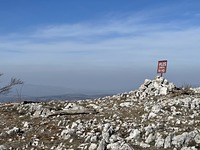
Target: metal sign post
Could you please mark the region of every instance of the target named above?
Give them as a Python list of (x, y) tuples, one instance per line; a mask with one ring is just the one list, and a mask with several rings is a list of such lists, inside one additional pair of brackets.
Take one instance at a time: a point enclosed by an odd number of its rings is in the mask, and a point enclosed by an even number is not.
[(167, 60), (160, 60), (162, 61), (158, 61), (158, 64), (157, 73), (160, 73), (161, 78), (162, 76), (163, 75), (161, 74), (166, 73), (167, 65)]

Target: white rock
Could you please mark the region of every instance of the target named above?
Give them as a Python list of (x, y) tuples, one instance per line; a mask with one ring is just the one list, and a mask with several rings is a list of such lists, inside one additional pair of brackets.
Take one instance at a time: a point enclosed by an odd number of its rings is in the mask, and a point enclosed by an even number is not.
[(89, 136), (87, 136), (84, 141), (86, 143), (88, 143), (90, 141), (91, 137)]
[(199, 133), (195, 136), (194, 141), (198, 144), (200, 144), (200, 133)]
[(129, 137), (128, 137), (125, 139), (129, 140), (133, 139), (136, 140), (140, 138), (141, 131), (137, 129), (133, 129), (130, 134)]
[(194, 99), (191, 104), (191, 109), (194, 109), (199, 110), (200, 108), (200, 99)]
[(140, 91), (144, 92), (147, 87), (148, 86), (143, 85), (142, 84), (139, 88)]
[(147, 86), (147, 87), (153, 82), (151, 80), (147, 79), (146, 78), (143, 85)]
[(88, 145), (88, 143), (82, 143), (84, 144), (80, 144), (78, 148), (78, 149), (85, 150), (87, 149)]
[(155, 82), (153, 84), (154, 88), (158, 90), (160, 87), (159, 83)]
[(195, 146), (191, 147), (182, 147), (181, 150), (197, 150), (199, 149), (195, 148)]
[(110, 143), (109, 142), (110, 135), (109, 132), (104, 132), (103, 131), (102, 136), (106, 143)]
[(131, 146), (126, 143), (124, 143), (120, 148), (119, 150), (134, 150)]
[(154, 118), (158, 115), (152, 112), (150, 112), (148, 118), (149, 119)]
[(175, 136), (172, 138), (172, 144), (176, 147), (182, 147), (184, 143), (188, 133), (186, 132), (183, 133), (183, 134)]
[(189, 141), (192, 141), (197, 134), (199, 132), (196, 130), (189, 132), (185, 140), (185, 144), (187, 145), (191, 142)]
[(4, 145), (0, 145), (0, 150), (7, 150), (7, 149)]
[(112, 143), (107, 145), (107, 149), (110, 150), (119, 150), (120, 145), (119, 144), (117, 141), (116, 143)]
[(103, 138), (100, 142), (98, 147), (97, 150), (105, 150), (106, 147), (106, 143), (104, 139)]
[(175, 112), (176, 111), (176, 107), (175, 106), (171, 106), (170, 110), (171, 108), (171, 111)]
[(109, 140), (111, 144), (112, 143), (119, 141), (118, 140), (118, 136), (113, 134), (113, 136), (112, 134)]
[(121, 102), (120, 107), (130, 107), (132, 104), (132, 102), (123, 102), (125, 103), (122, 103)]
[(40, 117), (41, 114), (43, 110), (42, 105), (34, 105), (32, 106), (36, 106), (35, 109), (35, 111), (33, 115), (33, 118), (37, 118)]
[(24, 124), (23, 127), (27, 129), (31, 128), (30, 127), (30, 123), (26, 122), (22, 123)]
[(154, 113), (159, 113), (161, 110), (162, 106), (160, 105), (155, 105), (153, 106), (151, 111)]
[(141, 94), (143, 94), (139, 91), (138, 91), (135, 93), (136, 97), (140, 97)]
[(168, 85), (169, 83), (167, 79), (164, 79), (163, 83), (164, 85)]
[(91, 143), (88, 149), (89, 150), (96, 150), (97, 148), (97, 144), (93, 143)]
[(92, 136), (90, 140), (92, 143), (96, 143), (97, 141), (97, 136), (95, 135), (96, 136)]
[(155, 141), (155, 147), (161, 148), (164, 147), (164, 141), (165, 141), (160, 135)]
[(170, 148), (171, 146), (172, 139), (172, 135), (170, 134), (165, 138), (164, 145), (165, 150), (166, 148)]
[(150, 146), (150, 145), (143, 142), (141, 142), (140, 145), (140, 147), (145, 148), (149, 148)]
[(147, 97), (148, 95), (148, 93), (145, 92), (141, 93), (142, 94), (138, 97), (141, 99), (143, 99)]
[(167, 120), (169, 121), (175, 118), (172, 116), (168, 116)]
[(61, 133), (61, 137), (62, 139), (66, 139), (66, 140), (70, 138), (73, 133), (74, 135), (75, 131), (74, 129), (64, 129)]
[(14, 128), (9, 130), (8, 132), (7, 130), (7, 134), (9, 134), (9, 135), (18, 133), (20, 130), (20, 128), (14, 127)]
[(105, 123), (107, 124), (104, 124), (103, 132), (108, 132), (110, 127), (111, 127), (111, 124), (109, 123)]
[(149, 144), (150, 143), (154, 141), (156, 137), (154, 137), (156, 136), (152, 133), (151, 132), (145, 141), (145, 143)]
[(41, 113), (40, 116), (42, 117), (46, 117), (52, 114), (52, 112), (47, 108), (43, 108)]
[(94, 109), (98, 110), (102, 108), (101, 107), (97, 105), (93, 104), (89, 104), (90, 107), (91, 105)]
[(66, 110), (71, 109), (72, 110), (85, 109), (84, 107), (79, 105), (75, 103), (71, 103), (67, 104), (67, 106), (63, 109)]
[(168, 91), (168, 88), (166, 87), (161, 87), (160, 90), (159, 94), (162, 95), (167, 95)]
[(173, 117), (174, 116), (178, 115), (182, 115), (182, 112), (178, 111), (179, 112), (172, 112)]
[(50, 149), (54, 150), (63, 150), (64, 149), (64, 145), (65, 144), (61, 143), (56, 147), (55, 146)]
[(34, 140), (33, 138), (32, 146), (33, 146), (37, 147), (39, 143), (39, 139), (35, 138)]
[(153, 127), (149, 125), (143, 129), (145, 129), (145, 136), (147, 136), (151, 133), (153, 132)]
[(73, 122), (71, 127), (72, 129), (76, 129), (78, 125), (76, 122)]
[(157, 82), (161, 84), (162, 82), (163, 84), (164, 78), (163, 77), (157, 76), (155, 79)]
[(176, 122), (177, 125), (180, 125), (181, 123), (180, 119), (179, 121), (178, 119)]
[(72, 143), (73, 141), (73, 139), (70, 139), (69, 143)]

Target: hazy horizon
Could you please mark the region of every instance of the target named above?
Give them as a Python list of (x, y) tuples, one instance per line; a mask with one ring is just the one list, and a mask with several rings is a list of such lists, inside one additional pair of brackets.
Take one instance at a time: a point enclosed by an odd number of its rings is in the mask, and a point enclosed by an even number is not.
[(52, 87), (61, 87), (65, 89), (69, 88), (74, 90), (81, 89), (87, 91), (108, 91), (114, 93), (128, 91), (135, 89), (147, 78), (154, 79), (156, 75), (157, 61), (162, 60), (168, 60), (167, 73), (163, 76), (179, 86), (185, 83), (193, 85), (200, 85), (199, 79), (200, 71), (199, 67), (200, 63), (200, 53), (199, 49), (200, 45), (200, 1), (179, 0), (175, 1), (172, 0), (166, 1), (155, 0), (150, 2), (146, 0), (137, 1), (127, 0), (105, 0), (99, 1), (87, 0), (83, 1), (79, 0), (70, 1), (60, 0), (58, 1), (48, 0), (17, 0), (2, 0), (0, 7), (0, 17), (1, 21), (0, 32), (0, 72), (5, 74), (0, 79), (2, 85), (9, 82), (10, 77), (20, 78), (27, 84), (49, 86), (49, 92)]

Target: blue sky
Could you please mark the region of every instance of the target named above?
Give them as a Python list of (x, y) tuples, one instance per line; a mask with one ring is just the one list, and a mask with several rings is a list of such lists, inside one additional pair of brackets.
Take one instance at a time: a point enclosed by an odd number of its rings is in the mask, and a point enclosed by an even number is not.
[(0, 66), (1, 70), (5, 75), (5, 80), (13, 76), (20, 78), (27, 84), (47, 85), (65, 87), (75, 89), (84, 89), (90, 91), (98, 91), (119, 92), (128, 91), (136, 88), (147, 78), (153, 79), (156, 75), (157, 60), (168, 59), (168, 68), (167, 72), (164, 76), (173, 82), (179, 85), (186, 83), (193, 85), (199, 85), (200, 66), (200, 41), (200, 1), (196, 0), (125, 0), (60, 0), (0, 0)]

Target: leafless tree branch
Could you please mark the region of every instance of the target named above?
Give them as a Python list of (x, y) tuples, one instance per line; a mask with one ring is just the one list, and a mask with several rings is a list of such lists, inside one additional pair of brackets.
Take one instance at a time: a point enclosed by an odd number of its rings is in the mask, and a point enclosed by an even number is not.
[[(11, 78), (11, 80), (9, 84), (2, 87), (0, 87), (0, 94), (6, 94), (10, 92), (10, 91), (13, 87), (13, 86), (21, 84), (23, 84), (23, 81), (19, 80), (21, 79)], [(4, 74), (0, 73), (0, 77), (1, 76)]]

